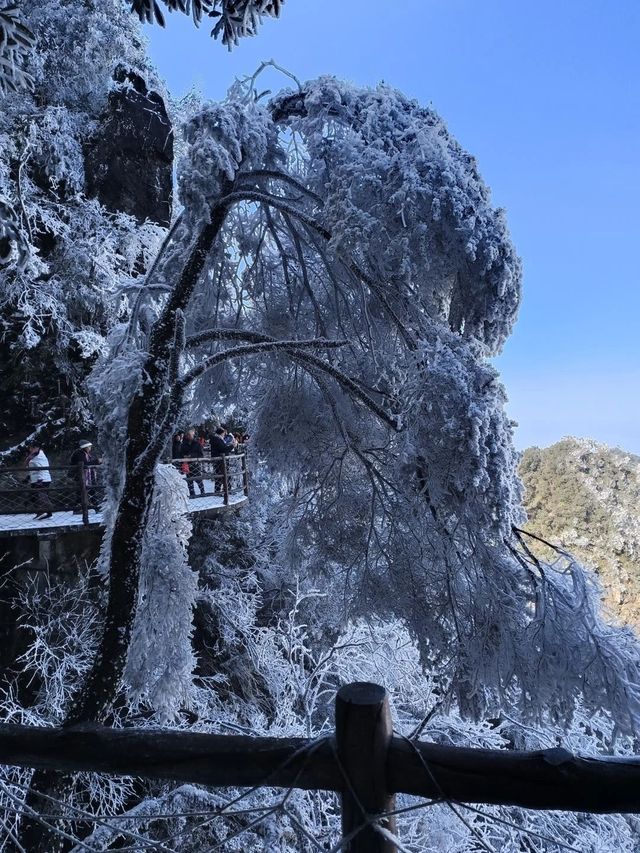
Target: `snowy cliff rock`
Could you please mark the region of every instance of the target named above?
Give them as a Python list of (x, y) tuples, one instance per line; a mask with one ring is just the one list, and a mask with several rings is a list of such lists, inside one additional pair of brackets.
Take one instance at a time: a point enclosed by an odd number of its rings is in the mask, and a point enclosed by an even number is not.
[(117, 69), (116, 80), (120, 85), (111, 92), (97, 133), (86, 146), (85, 157), (86, 189), (88, 197), (98, 199), (102, 205), (111, 211), (125, 213), (134, 217), (140, 222), (147, 220), (166, 227), (170, 224), (172, 200), (173, 132), (163, 99), (157, 92), (150, 90), (141, 76), (129, 70)]

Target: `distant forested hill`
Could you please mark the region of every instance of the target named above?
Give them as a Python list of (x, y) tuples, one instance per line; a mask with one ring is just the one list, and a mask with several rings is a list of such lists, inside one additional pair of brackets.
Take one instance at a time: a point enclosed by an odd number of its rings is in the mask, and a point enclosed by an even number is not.
[(520, 467), (520, 474), (525, 486), (525, 505), (529, 518), (527, 529), (554, 543), (565, 547), (598, 572), (605, 591), (606, 606), (618, 622), (628, 624), (640, 631), (640, 457), (590, 440), (567, 438), (547, 448), (529, 448), (524, 452)]

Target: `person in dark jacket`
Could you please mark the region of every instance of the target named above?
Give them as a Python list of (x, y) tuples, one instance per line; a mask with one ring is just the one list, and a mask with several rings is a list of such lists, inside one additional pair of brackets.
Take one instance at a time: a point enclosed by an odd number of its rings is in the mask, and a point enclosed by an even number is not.
[(174, 460), (181, 458), (181, 452), (184, 434), (182, 431), (177, 431), (174, 435), (172, 442), (171, 459)]
[[(96, 513), (100, 511), (97, 486), (98, 482), (96, 467), (101, 464), (101, 459), (94, 455), (92, 442), (86, 440), (81, 440), (77, 449), (72, 454), (69, 460), (70, 465), (76, 468), (82, 465), (82, 473), (88, 504)], [(81, 512), (82, 498), (82, 485), (76, 478), (77, 485), (75, 513)]]
[(215, 482), (214, 489), (215, 493), (223, 491), (224, 485), (224, 462), (222, 457), (232, 452), (232, 448), (226, 443), (225, 438), (226, 430), (222, 427), (218, 427), (210, 439), (211, 457), (215, 460), (214, 467), (214, 476)]
[[(194, 460), (203, 458), (204, 454), (203, 449), (201, 444), (195, 436), (195, 430), (189, 428), (184, 435), (181, 447), (180, 458)], [(188, 461), (187, 482), (190, 496), (195, 498), (195, 490), (194, 483), (198, 484), (201, 496), (205, 495), (205, 489), (202, 476), (202, 469), (200, 464), (196, 461)]]

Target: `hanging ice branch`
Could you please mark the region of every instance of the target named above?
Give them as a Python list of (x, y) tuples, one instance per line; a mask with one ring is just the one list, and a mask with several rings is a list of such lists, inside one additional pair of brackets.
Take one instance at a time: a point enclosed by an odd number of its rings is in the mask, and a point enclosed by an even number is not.
[(21, 17), (19, 7), (14, 5), (10, 5), (0, 9), (0, 95), (23, 90), (30, 90), (33, 86), (33, 78), (27, 68), (29, 58), (35, 44), (34, 36), (25, 25)]

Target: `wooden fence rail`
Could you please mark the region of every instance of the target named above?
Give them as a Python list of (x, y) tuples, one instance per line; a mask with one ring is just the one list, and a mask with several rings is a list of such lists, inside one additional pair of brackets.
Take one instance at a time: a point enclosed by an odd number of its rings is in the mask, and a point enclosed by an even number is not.
[(396, 792), (465, 803), (512, 805), (533, 809), (554, 809), (602, 813), (640, 812), (640, 758), (581, 758), (562, 749), (516, 752), (466, 748), (414, 741), (393, 735), (386, 690), (378, 685), (360, 682), (341, 687), (336, 699), (336, 734), (315, 740), (212, 735), (160, 729), (112, 729), (90, 724), (63, 729), (0, 724), (0, 763), (22, 767), (51, 769), (67, 772), (91, 771), (194, 783), (212, 787), (292, 787), (333, 791), (341, 794), (344, 849), (350, 853), (394, 853), (396, 845), (376, 829), (376, 823), (395, 833), (392, 811)]

